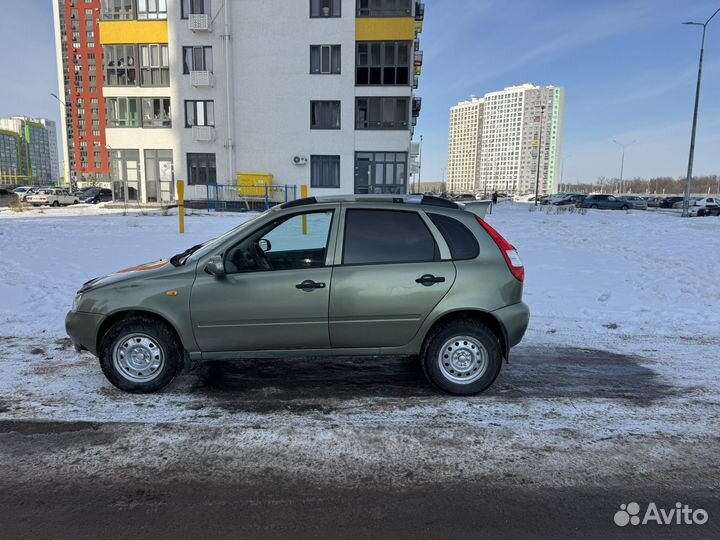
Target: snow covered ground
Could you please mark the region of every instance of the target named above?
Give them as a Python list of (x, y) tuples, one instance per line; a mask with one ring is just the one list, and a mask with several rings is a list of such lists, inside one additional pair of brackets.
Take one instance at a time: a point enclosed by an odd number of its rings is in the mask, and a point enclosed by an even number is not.
[[(0, 444), (0, 459), (12, 459), (18, 474), (30, 478), (39, 466), (47, 476), (104, 474), (116, 467), (127, 476), (174, 466), (173, 473), (226, 476), (228, 469), (249, 479), (265, 472), (315, 478), (319, 481), (395, 483), (470, 479), (522, 484), (529, 481), (550, 485), (619, 484), (650, 479), (665, 485), (702, 487), (720, 474), (720, 365), (720, 218), (683, 219), (667, 213), (589, 211), (586, 215), (530, 210), (529, 205), (500, 205), (487, 220), (518, 248), (527, 268), (525, 299), (532, 309), (532, 321), (526, 338), (489, 393), (466, 400), (435, 394), (408, 364), (386, 360), (292, 365), (249, 365), (214, 382), (204, 374), (185, 374), (161, 395), (133, 396), (118, 392), (105, 381), (95, 360), (89, 354), (76, 354), (64, 336), (63, 320), (78, 286), (93, 277), (172, 254), (231, 229), (249, 215), (199, 213), (186, 218), (187, 235), (177, 235), (177, 216), (127, 215), (90, 207), (0, 214), (0, 421), (44, 420), (122, 424), (122, 434), (88, 452), (72, 445), (27, 456)], [(209, 455), (221, 460), (224, 466), (208, 466)]]

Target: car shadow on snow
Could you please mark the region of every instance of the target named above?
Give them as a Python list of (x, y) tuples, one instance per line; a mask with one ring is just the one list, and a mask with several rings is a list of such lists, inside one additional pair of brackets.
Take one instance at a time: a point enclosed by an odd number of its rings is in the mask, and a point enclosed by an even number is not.
[[(324, 410), (330, 400), (348, 400), (362, 398), (426, 398), (440, 395), (425, 379), (418, 359), (377, 357), (371, 358), (260, 360), (246, 360), (208, 364), (197, 370), (191, 383), (192, 392), (216, 399), (218, 406), (228, 409), (264, 412), (283, 409), (300, 410)], [(476, 399), (491, 398), (503, 400), (570, 398), (599, 398), (629, 400), (641, 405), (676, 394), (678, 390), (662, 382), (653, 370), (644, 365), (648, 361), (637, 357), (590, 349), (522, 346), (513, 351), (509, 364), (504, 365), (500, 375), (492, 387)]]

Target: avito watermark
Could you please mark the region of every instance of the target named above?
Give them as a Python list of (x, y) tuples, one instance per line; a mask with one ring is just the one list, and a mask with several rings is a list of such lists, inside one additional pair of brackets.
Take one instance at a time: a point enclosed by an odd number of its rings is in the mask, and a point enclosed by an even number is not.
[(694, 509), (688, 505), (678, 502), (671, 509), (660, 508), (653, 502), (649, 503), (645, 511), (641, 517), (641, 505), (635, 502), (620, 505), (620, 510), (615, 513), (614, 518), (615, 524), (622, 527), (629, 525), (643, 525), (651, 523), (661, 525), (703, 525), (708, 522), (709, 517), (707, 511), (703, 509)]

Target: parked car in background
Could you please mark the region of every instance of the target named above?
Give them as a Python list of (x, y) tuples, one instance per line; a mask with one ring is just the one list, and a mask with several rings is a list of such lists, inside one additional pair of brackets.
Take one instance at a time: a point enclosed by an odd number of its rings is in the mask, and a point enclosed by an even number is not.
[(539, 198), (538, 200), (541, 205), (548, 205), (554, 196), (552, 195), (545, 195), (540, 197)]
[(101, 188), (90, 188), (90, 189), (83, 191), (81, 195), (78, 195), (79, 201), (83, 203), (90, 204), (97, 204), (103, 202), (109, 202), (113, 200), (113, 195), (111, 189)]
[(464, 193), (460, 194), (456, 194), (452, 196), (451, 200), (460, 202), (465, 201), (473, 201), (477, 200), (475, 195), (468, 193)]
[(18, 200), (14, 192), (6, 188), (0, 188), (0, 207), (7, 207), (11, 205)]
[(631, 203), (633, 209), (642, 210), (648, 210), (648, 204), (646, 200), (641, 197), (633, 195), (625, 195), (625, 196), (618, 197), (622, 200), (627, 201)]
[[(672, 204), (672, 208), (677, 209), (682, 209), (684, 206), (684, 198), (679, 198), (682, 199)], [(693, 206), (694, 202), (700, 199), (699, 197), (690, 197), (689, 202), (689, 206)]]
[(557, 206), (561, 206), (576, 205), (576, 206), (583, 202), (587, 196), (583, 194), (569, 194), (558, 200), (552, 203)]
[(79, 202), (77, 196), (71, 194), (67, 189), (53, 188), (40, 188), (37, 192), (27, 196), (26, 201), (34, 206), (64, 206), (76, 204)]
[(691, 216), (697, 216), (714, 215), (713, 209), (717, 209), (719, 205), (719, 200), (714, 197), (706, 197), (700, 198), (692, 199), (688, 209)]
[(650, 207), (659, 207), (661, 202), (662, 198), (657, 196), (650, 196), (644, 198), (649, 208)]
[[(277, 206), (220, 237), (166, 259), (88, 281), (78, 292), (66, 320), (66, 329), (77, 350), (86, 349), (99, 358), (102, 370), (111, 383), (126, 392), (145, 393), (161, 390), (190, 362), (235, 358), (255, 358), (261, 350), (265, 358), (386, 355), (418, 358), (429, 380), (440, 390), (457, 395), (474, 395), (487, 389), (495, 380), (512, 347), (520, 342), (529, 323), (529, 309), (522, 301), (524, 266), (515, 248), (482, 219), (488, 206), (479, 200), (462, 205), (434, 197), (392, 196), (306, 198)], [(297, 233), (304, 222), (309, 234)]]
[(606, 194), (589, 194), (579, 206), (583, 208), (599, 209), (622, 210), (627, 210), (632, 208), (632, 203), (621, 199), (612, 195)]
[(684, 197), (680, 196), (669, 196), (661, 199), (659, 206), (661, 208), (672, 208), (675, 204), (684, 200)]
[(22, 186), (14, 188), (13, 192), (18, 199), (22, 202), (26, 202), (26, 197), (31, 194), (35, 192), (37, 188), (30, 186)]

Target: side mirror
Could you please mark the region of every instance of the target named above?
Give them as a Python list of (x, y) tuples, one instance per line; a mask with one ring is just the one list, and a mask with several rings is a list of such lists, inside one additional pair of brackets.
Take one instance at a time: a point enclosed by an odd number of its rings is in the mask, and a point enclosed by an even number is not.
[(207, 264), (205, 268), (205, 272), (214, 276), (219, 277), (225, 275), (224, 263), (222, 255), (215, 255), (209, 259)]
[(270, 241), (266, 239), (262, 238), (264, 239), (259, 240), (258, 245), (263, 252), (267, 252), (271, 251), (272, 247), (272, 245)]

